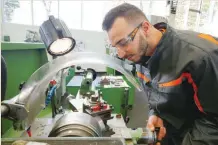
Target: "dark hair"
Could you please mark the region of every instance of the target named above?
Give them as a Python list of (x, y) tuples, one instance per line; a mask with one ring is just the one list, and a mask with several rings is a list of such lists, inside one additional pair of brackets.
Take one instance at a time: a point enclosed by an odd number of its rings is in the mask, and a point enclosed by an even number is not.
[(137, 21), (140, 21), (147, 20), (146, 16), (145, 15), (140, 9), (133, 5), (126, 3), (124, 3), (110, 10), (106, 15), (103, 21), (102, 25), (102, 29), (108, 31), (110, 30), (114, 22), (118, 17), (122, 17), (128, 21), (128, 22), (133, 23), (141, 23)]

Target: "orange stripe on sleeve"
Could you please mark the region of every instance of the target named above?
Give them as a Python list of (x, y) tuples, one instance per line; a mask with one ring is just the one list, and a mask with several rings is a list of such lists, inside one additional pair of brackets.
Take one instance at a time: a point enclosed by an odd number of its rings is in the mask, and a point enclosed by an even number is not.
[(178, 79), (168, 82), (164, 83), (160, 83), (159, 86), (160, 87), (167, 87), (176, 86), (182, 83), (182, 80), (183, 76), (181, 75)]
[(137, 76), (147, 82), (151, 81), (143, 74), (139, 72), (137, 72)]
[(160, 83), (159, 86), (160, 87), (171, 87), (179, 85), (182, 83), (182, 79), (185, 78), (187, 79), (188, 83), (192, 85), (194, 93), (194, 96), (193, 96), (195, 103), (199, 110), (200, 111), (203, 113), (205, 113), (201, 104), (198, 97), (198, 90), (197, 86), (192, 78), (191, 74), (189, 73), (183, 73), (178, 79), (168, 82), (164, 83)]
[(202, 34), (202, 33), (197, 36), (204, 39), (205, 39), (213, 43), (218, 45), (218, 41), (214, 38), (211, 36), (207, 34)]

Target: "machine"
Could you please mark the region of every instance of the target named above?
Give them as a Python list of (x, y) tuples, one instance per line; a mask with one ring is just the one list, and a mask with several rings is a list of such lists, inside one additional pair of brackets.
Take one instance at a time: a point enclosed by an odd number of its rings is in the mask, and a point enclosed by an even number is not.
[[(100, 90), (96, 90), (92, 87), (92, 83), (96, 78), (97, 74), (93, 69), (89, 68), (85, 70), (84, 71), (84, 78), (82, 81), (80, 89), (77, 96), (74, 96), (69, 94), (65, 94), (64, 102), (63, 105), (65, 109), (69, 109), (73, 111), (69, 113), (60, 118), (54, 126), (54, 127), (49, 135), (50, 137), (54, 137), (58, 136), (62, 137), (69, 136), (73, 137), (77, 136), (84, 137), (100, 137), (108, 135), (113, 133), (109, 126), (107, 125), (107, 121), (113, 118), (112, 116), (113, 106), (109, 105), (107, 102), (102, 99), (102, 93)], [(79, 67), (78, 65), (77, 69), (81, 69), (80, 65)], [(69, 127), (70, 129), (72, 131), (69, 131)]]
[[(113, 102), (106, 102), (103, 98), (104, 95), (101, 89), (97, 89), (93, 84), (97, 77), (97, 74), (93, 68), (83, 69), (79, 66), (76, 68), (83, 71), (83, 77), (81, 85), (77, 95), (72, 95), (66, 91), (66, 77), (68, 73), (68, 68), (74, 64), (94, 62), (98, 63), (102, 61), (107, 65), (118, 70), (126, 76), (131, 82), (135, 83), (134, 78), (123, 69), (121, 65), (124, 63), (117, 59), (113, 59), (106, 55), (104, 56), (92, 53), (82, 53), (78, 52), (70, 55), (66, 55), (67, 51), (71, 51), (75, 45), (74, 39), (70, 37), (68, 32), (63, 22), (54, 19), (54, 17), (50, 17), (50, 20), (45, 22), (40, 29), (41, 35), (45, 38), (44, 42), (49, 48), (49, 54), (53, 55), (53, 60), (44, 65), (32, 75), (28, 81), (21, 87), (21, 92), (16, 96), (9, 100), (5, 100), (1, 102), (1, 117), (8, 119), (13, 121), (13, 129), (20, 132), (18, 138), (9, 139), (4, 137), (2, 140), (2, 144), (11, 144), (16, 141), (21, 139), (23, 143), (32, 145), (37, 143), (42, 144), (60, 145), (65, 144), (88, 144), (92, 143), (101, 144), (115, 144), (119, 145), (132, 143), (133, 144), (149, 144), (156, 143), (157, 139), (158, 128), (153, 132), (147, 129), (141, 129), (140, 134), (135, 137), (133, 142), (133, 136), (130, 134), (136, 131), (126, 127), (127, 120), (127, 113), (119, 114), (113, 112), (114, 106), (110, 104)], [(119, 87), (126, 82), (119, 78), (103, 77), (99, 82), (101, 86), (112, 84), (117, 87)], [(66, 41), (71, 41), (65, 51), (59, 50), (60, 42), (66, 43)], [(123, 108), (128, 107), (128, 86), (125, 90), (126, 99)], [(48, 35), (49, 30), (53, 35)], [(53, 27), (49, 27), (51, 22)], [(57, 29), (57, 34), (54, 33)], [(61, 55), (65, 56), (57, 57)]]
[[(16, 114), (19, 113), (24, 113), (26, 112), (19, 112), (19, 108), (24, 110), (26, 108), (10, 101), (12, 100), (2, 102), (1, 111), (3, 117), (14, 120), (14, 130), (24, 130), (19, 137), (32, 137), (30, 138), (24, 138), (25, 142), (29, 142), (29, 144), (36, 142), (42, 142), (49, 144), (54, 144), (54, 138), (61, 144), (61, 140), (71, 141), (78, 145), (79, 141), (84, 143), (84, 140), (78, 140), (79, 137), (86, 137), (88, 142), (91, 138), (95, 137), (96, 142), (102, 142), (102, 144), (110, 144), (113, 139), (119, 144), (124, 144), (128, 141), (132, 139), (131, 133), (132, 129), (127, 128), (125, 120), (121, 114), (113, 114), (113, 106), (106, 102), (102, 97), (103, 95), (101, 91), (92, 86), (93, 82), (96, 78), (97, 74), (93, 69), (87, 68), (89, 69), (84, 69), (83, 75), (84, 74), (80, 89), (76, 96), (66, 93), (61, 97), (60, 102), (60, 108), (54, 107), (57, 102), (57, 88), (59, 83), (58, 80), (50, 80), (48, 87), (45, 93), (47, 97), (45, 99), (46, 108), (43, 111), (49, 108), (49, 104), (51, 104), (51, 108), (52, 116), (40, 118), (36, 118), (35, 120), (29, 128), (22, 128), (23, 126), (19, 123), (22, 122), (22, 118), (18, 118), (17, 116), (21, 117), (27, 114)], [(155, 143), (157, 138), (157, 134), (158, 130), (152, 132), (147, 129), (143, 129), (136, 143), (140, 144)], [(115, 83), (114, 79), (107, 79), (105, 77), (98, 82), (102, 85), (106, 85), (109, 83)], [(3, 145), (4, 142), (17, 141), (17, 139), (11, 140), (3, 139)], [(39, 138), (49, 137), (48, 140), (43, 140)], [(81, 66), (76, 68), (81, 69)], [(52, 108), (52, 104), (54, 105)], [(119, 138), (120, 140), (116, 139)]]

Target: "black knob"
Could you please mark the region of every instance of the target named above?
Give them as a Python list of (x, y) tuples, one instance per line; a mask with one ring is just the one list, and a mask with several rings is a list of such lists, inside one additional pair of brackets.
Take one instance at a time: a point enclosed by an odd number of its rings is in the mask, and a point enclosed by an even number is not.
[(81, 66), (77, 66), (77, 68), (76, 66), (77, 70), (81, 70), (82, 69)]
[(24, 86), (25, 82), (21, 82), (19, 86), (19, 90), (22, 90), (23, 86)]

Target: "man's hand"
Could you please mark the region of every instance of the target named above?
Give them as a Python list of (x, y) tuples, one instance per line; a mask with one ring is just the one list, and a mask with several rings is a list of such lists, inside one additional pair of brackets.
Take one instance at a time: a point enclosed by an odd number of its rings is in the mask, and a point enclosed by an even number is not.
[[(148, 128), (152, 131), (156, 130), (155, 129), (155, 127), (160, 127), (160, 130), (158, 136), (158, 140), (162, 140), (162, 139), (166, 134), (166, 129), (163, 124), (163, 120), (157, 116), (155, 115), (151, 115), (153, 116), (150, 116), (148, 120), (147, 127)], [(157, 145), (160, 145), (160, 143), (157, 143)]]

